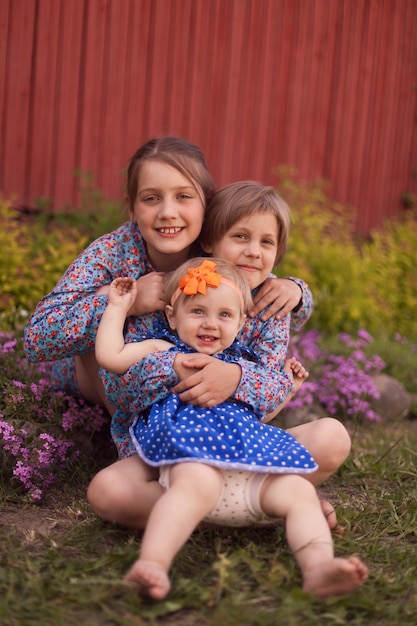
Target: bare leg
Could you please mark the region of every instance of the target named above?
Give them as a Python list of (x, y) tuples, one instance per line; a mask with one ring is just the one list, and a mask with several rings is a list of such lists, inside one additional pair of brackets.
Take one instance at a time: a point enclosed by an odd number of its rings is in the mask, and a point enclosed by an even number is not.
[[(328, 478), (342, 465), (349, 455), (351, 447), (351, 439), (346, 429), (342, 423), (333, 418), (322, 418), (316, 421), (307, 423), (288, 429), (288, 432), (292, 434), (296, 439), (306, 447), (315, 459), (319, 467), (315, 472), (305, 476), (306, 479), (316, 486), (320, 484)], [(332, 505), (327, 500), (321, 500), (322, 509), (331, 530), (337, 526), (337, 518), (336, 513)]]
[(82, 396), (89, 402), (105, 406), (111, 415), (115, 412), (115, 407), (109, 403), (106, 397), (103, 385), (98, 375), (99, 368), (93, 351), (84, 355), (75, 357), (75, 363), (77, 382)]
[(158, 471), (148, 466), (137, 455), (119, 460), (99, 472), (92, 480), (87, 491), (87, 498), (95, 513), (101, 518), (108, 521), (135, 529), (144, 528), (151, 510), (158, 499), (164, 492), (158, 481)]
[(156, 599), (162, 599), (167, 595), (170, 589), (170, 582), (168, 572), (174, 557), (185, 543), (199, 523), (216, 504), (222, 489), (222, 478), (220, 472), (214, 468), (200, 463), (182, 463), (172, 467), (170, 471), (170, 487), (156, 503), (152, 511), (143, 537), (139, 559), (135, 562), (125, 577), (126, 582), (140, 584), (147, 594)]
[(342, 423), (334, 418), (327, 417), (287, 429), (293, 436), (309, 450), (319, 466), (317, 470), (305, 477), (312, 483), (317, 486), (332, 475), (344, 462), (347, 458), (350, 452), (351, 446), (351, 439), (346, 429)]
[(301, 476), (292, 475), (276, 476), (270, 475), (265, 481), (261, 494), (261, 506), (267, 515), (285, 516), (287, 539), (290, 547), (293, 552), (302, 572), (303, 582), (303, 590), (308, 591), (319, 597), (326, 597), (351, 592), (368, 578), (368, 571), (366, 567), (357, 557), (341, 558), (335, 558), (331, 534), (327, 523), (321, 509), (319, 501), (313, 486)]

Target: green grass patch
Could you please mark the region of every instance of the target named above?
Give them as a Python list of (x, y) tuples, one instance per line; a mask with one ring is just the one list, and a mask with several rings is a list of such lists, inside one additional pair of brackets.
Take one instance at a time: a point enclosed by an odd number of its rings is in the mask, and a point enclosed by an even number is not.
[(0, 567), (0, 622), (5, 626), (69, 626), (81, 624), (108, 626), (155, 625), (188, 626), (274, 626), (278, 623), (293, 626), (341, 624), (391, 626), (397, 623), (413, 626), (417, 623), (417, 597), (415, 585), (417, 566), (417, 421), (405, 420), (392, 426), (373, 423), (350, 424), (354, 450), (344, 467), (324, 485), (322, 493), (335, 504), (344, 535), (334, 534), (336, 553), (341, 556), (358, 553), (370, 569), (370, 579), (353, 594), (320, 601), (300, 590), (300, 573), (287, 546), (283, 528), (269, 529), (206, 528), (197, 530), (176, 559), (172, 570), (173, 590), (165, 601), (156, 602), (143, 598), (122, 584), (122, 577), (136, 557), (140, 544), (140, 536), (97, 519), (88, 508), (83, 494), (89, 478), (85, 464), (79, 473), (66, 476), (49, 492), (40, 506), (24, 504), (6, 484), (1, 485), (0, 544), (3, 557)]

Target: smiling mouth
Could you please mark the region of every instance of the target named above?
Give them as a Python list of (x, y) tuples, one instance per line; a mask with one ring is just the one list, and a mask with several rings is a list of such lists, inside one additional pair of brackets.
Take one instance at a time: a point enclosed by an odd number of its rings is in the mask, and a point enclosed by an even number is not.
[(205, 335), (201, 336), (198, 336), (199, 340), (205, 343), (211, 343), (215, 341), (217, 341), (218, 338), (213, 336)]
[(258, 271), (259, 268), (252, 266), (242, 265), (240, 265), (237, 267), (243, 271), (248, 271), (253, 272)]
[(166, 235), (173, 235), (177, 234), (183, 230), (183, 227), (162, 227), (155, 229), (160, 233)]

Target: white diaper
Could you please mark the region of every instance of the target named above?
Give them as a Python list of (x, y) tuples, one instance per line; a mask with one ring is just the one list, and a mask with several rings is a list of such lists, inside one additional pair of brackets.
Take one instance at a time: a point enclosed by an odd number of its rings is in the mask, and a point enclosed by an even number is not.
[[(219, 525), (232, 526), (275, 525), (280, 521), (276, 518), (268, 518), (263, 512), (260, 505), (260, 491), (263, 483), (268, 474), (236, 470), (218, 469), (223, 479), (223, 488), (215, 508), (204, 518), (205, 522)], [(159, 482), (164, 489), (169, 489), (169, 471), (171, 466), (160, 467), (160, 475)]]

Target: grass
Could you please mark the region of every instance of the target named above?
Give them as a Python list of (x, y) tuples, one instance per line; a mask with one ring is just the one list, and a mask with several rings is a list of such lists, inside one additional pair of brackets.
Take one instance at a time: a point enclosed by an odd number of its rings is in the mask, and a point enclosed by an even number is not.
[(166, 600), (158, 603), (142, 598), (121, 583), (122, 576), (136, 557), (141, 537), (98, 520), (89, 509), (85, 499), (85, 488), (95, 467), (77, 465), (51, 489), (40, 506), (29, 505), (6, 484), (0, 485), (2, 502), (0, 516), (0, 623), (4, 626), (71, 626), (81, 624), (92, 626), (274, 626), (279, 623), (288, 626), (336, 625), (340, 624), (389, 626), (400, 623), (404, 626), (415, 626), (417, 622), (417, 593), (415, 583), (417, 567), (417, 420), (402, 420), (389, 425), (369, 422), (348, 425), (353, 439), (353, 452), (344, 467), (323, 486), (322, 492), (335, 504), (344, 534), (334, 534), (337, 555), (359, 554), (370, 568), (370, 580), (351, 595), (320, 601), (301, 591), (299, 572), (287, 547), (283, 529), (246, 529), (206, 528), (197, 531), (178, 556), (172, 570), (173, 590)]

